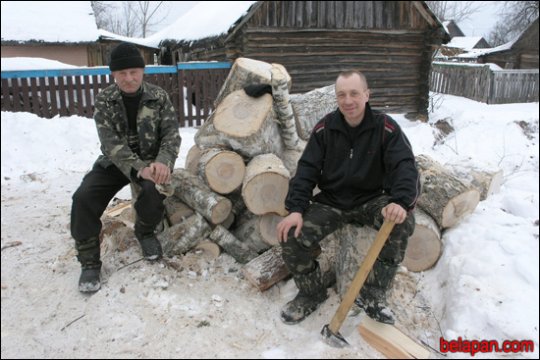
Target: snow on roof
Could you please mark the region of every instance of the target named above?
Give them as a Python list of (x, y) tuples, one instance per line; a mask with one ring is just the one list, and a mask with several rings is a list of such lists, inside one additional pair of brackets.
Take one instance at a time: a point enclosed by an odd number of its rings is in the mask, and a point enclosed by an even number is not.
[(482, 37), (478, 36), (479, 37), (473, 37), (457, 36), (452, 38), (450, 42), (445, 45), (445, 46), (454, 48), (458, 48), (470, 51), (471, 50), (482, 40)]
[(99, 35), (90, 1), (71, 1), (67, 2), (53, 1), (1, 1), (1, 35), (2, 41), (17, 41), (24, 42), (28, 41), (65, 42), (75, 43), (80, 42), (92, 42), (97, 40)]
[(225, 33), (240, 17), (244, 15), (247, 11), (256, 1), (228, 1), (224, 2), (216, 1), (201, 1), (192, 8), (175, 22), (166, 28), (144, 39), (151, 46), (157, 47), (160, 42), (165, 39), (184, 40), (196, 40)]
[(103, 29), (99, 29), (98, 31), (99, 33), (101, 38), (111, 40), (116, 40), (124, 42), (127, 42), (140, 45), (147, 47), (158, 48), (158, 46), (154, 46), (152, 41), (151, 41), (147, 38), (140, 38), (128, 37), (116, 34)]

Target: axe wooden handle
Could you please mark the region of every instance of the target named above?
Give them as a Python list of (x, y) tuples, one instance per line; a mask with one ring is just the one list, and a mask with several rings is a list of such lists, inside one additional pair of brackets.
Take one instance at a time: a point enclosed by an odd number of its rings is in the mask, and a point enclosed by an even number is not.
[(341, 303), (336, 312), (329, 325), (329, 329), (335, 334), (337, 334), (346, 316), (363, 285), (377, 258), (392, 230), (395, 224), (394, 222), (385, 220), (377, 234), (375, 239), (370, 248), (362, 264), (356, 274), (343, 298)]

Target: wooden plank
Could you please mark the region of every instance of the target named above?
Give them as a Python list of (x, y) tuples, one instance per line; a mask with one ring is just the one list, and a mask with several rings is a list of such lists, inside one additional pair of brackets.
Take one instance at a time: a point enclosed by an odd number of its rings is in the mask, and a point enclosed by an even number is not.
[(33, 112), (31, 111), (30, 98), (30, 90), (28, 84), (28, 82), (29, 78), (21, 78), (21, 88), (20, 93), (22, 96), (23, 103), (23, 107), (22, 110), (26, 112)]
[(41, 117), (43, 116), (40, 109), (40, 97), (38, 92), (37, 83), (37, 79), (36, 77), (32, 77), (31, 79), (30, 77), (30, 96), (32, 100), (31, 107), (32, 105), (32, 113), (33, 113)]
[(49, 77), (47, 78), (48, 82), (48, 86), (50, 97), (51, 113), (52, 118), (60, 113), (59, 109), (58, 98), (57, 90), (58, 91), (56, 83), (58, 78), (54, 77)]
[(358, 328), (359, 333), (366, 341), (369, 344), (388, 358), (393, 359), (428, 359), (430, 356), (430, 351), (416, 342), (392, 325), (384, 324), (365, 316)]
[(50, 118), (52, 117), (50, 113), (50, 96), (48, 96), (47, 88), (46, 85), (47, 79), (48, 78), (43, 77), (39, 78), (39, 94), (41, 101), (42, 106), (41, 113), (42, 111), (42, 116), (46, 118)]

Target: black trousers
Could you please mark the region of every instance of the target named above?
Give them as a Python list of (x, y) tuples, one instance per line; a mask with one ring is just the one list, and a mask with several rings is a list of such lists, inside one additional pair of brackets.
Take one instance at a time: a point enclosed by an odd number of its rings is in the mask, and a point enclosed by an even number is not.
[[(89, 239), (98, 237), (103, 226), (100, 219), (111, 199), (125, 186), (131, 182), (116, 166), (112, 165), (105, 168), (96, 164), (88, 174), (84, 177), (80, 186), (74, 194), (71, 215), (71, 233), (77, 244), (83, 243)], [(141, 189), (134, 205), (138, 220), (151, 227), (157, 226), (162, 219), (165, 209), (163, 201), (166, 197), (157, 191), (154, 182), (142, 179), (132, 179)]]

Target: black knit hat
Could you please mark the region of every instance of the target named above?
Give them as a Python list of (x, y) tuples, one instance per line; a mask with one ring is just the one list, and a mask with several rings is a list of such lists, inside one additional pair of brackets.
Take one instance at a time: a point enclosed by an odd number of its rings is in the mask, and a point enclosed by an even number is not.
[(123, 42), (118, 45), (113, 49), (111, 53), (111, 57), (109, 67), (111, 71), (117, 71), (130, 68), (145, 68), (145, 63), (143, 58), (137, 47), (132, 44)]

